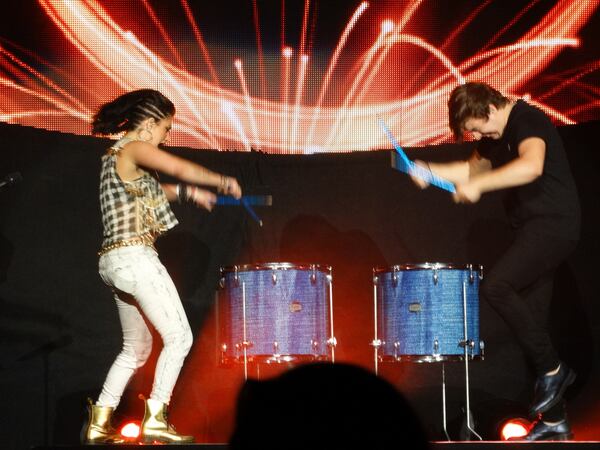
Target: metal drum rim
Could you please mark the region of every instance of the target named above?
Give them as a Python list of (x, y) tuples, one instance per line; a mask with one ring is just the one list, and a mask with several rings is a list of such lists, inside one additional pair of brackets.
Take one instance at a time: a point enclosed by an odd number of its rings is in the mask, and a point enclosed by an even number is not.
[(422, 263), (415, 263), (399, 264), (385, 267), (379, 266), (373, 268), (373, 273), (376, 274), (387, 273), (396, 271), (425, 270), (453, 270), (457, 269), (464, 270), (483, 270), (483, 265), (479, 264), (460, 264), (450, 263), (428, 262)]
[(222, 274), (226, 273), (245, 272), (264, 270), (318, 270), (316, 271), (331, 273), (332, 269), (331, 265), (304, 263), (282, 262), (270, 262), (266, 263), (254, 263), (220, 267), (220, 271)]
[[(434, 355), (430, 354), (426, 355), (411, 354), (394, 356), (387, 354), (378, 356), (380, 362), (385, 362), (398, 363), (402, 362), (419, 363), (453, 362), (464, 361), (464, 354), (448, 354)], [(468, 361), (482, 361), (485, 359), (483, 355), (479, 354), (468, 354)]]
[[(278, 363), (301, 362), (330, 361), (331, 359), (330, 355), (324, 354), (282, 354), (278, 355), (268, 354), (254, 354), (252, 355), (247, 355), (247, 362), (254, 363)], [(221, 356), (221, 364), (242, 364), (244, 361), (244, 356)]]

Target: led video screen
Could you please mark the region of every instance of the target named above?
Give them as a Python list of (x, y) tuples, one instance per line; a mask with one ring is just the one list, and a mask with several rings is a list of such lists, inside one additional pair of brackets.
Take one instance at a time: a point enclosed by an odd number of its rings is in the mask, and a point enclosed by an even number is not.
[(391, 148), (377, 121), (382, 117), (403, 146), (433, 145), (452, 140), (447, 124), (446, 100), (451, 89), (466, 80), (486, 81), (508, 95), (523, 97), (547, 112), (557, 124), (571, 124), (600, 119), (600, 24), (597, 0), (374, 0), (367, 2), (344, 0), (22, 0), (4, 5), (0, 31), (0, 121), (78, 134), (90, 134), (90, 119), (99, 105), (126, 91), (146, 87), (158, 89), (173, 100), (178, 110), (170, 143), (194, 148), (300, 154), (360, 151)]

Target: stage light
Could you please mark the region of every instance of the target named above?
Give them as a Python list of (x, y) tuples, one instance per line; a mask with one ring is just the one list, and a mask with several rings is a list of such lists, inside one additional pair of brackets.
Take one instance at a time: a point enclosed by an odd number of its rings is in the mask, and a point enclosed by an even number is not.
[[(445, 98), (455, 85), (469, 79), (484, 79), (509, 96), (520, 97), (524, 91), (531, 91), (531, 103), (545, 111), (555, 122), (566, 125), (597, 118), (598, 102), (592, 98), (596, 88), (591, 78), (599, 72), (596, 59), (575, 55), (573, 66), (553, 61), (568, 48), (580, 49), (586, 42), (578, 36), (583, 27), (592, 28), (598, 2), (562, 0), (537, 9), (515, 3), (510, 18), (534, 14), (530, 19), (501, 23), (502, 18), (480, 13), (492, 2), (484, 2), (469, 15), (467, 1), (460, 6), (418, 12), (420, 2), (361, 2), (349, 18), (353, 7), (317, 9), (306, 0), (299, 47), (293, 50), (285, 38), (296, 34), (283, 8), (281, 12), (281, 39), (280, 74), (273, 73), (267, 85), (261, 37), (272, 33), (260, 27), (257, 1), (253, 5), (256, 50), (241, 42), (212, 38), (210, 50), (188, 2), (181, 1), (186, 22), (156, 15), (144, 0), (143, 5), (152, 14), (137, 14), (138, 2), (66, 0), (38, 0), (39, 15), (45, 27), (56, 26), (51, 41), (41, 40), (38, 48), (25, 48), (27, 44), (3, 35), (0, 47), (0, 96), (11, 100), (0, 114), (0, 121), (84, 135), (89, 134), (89, 120), (100, 102), (93, 94), (106, 91), (116, 95), (131, 86), (158, 87), (178, 105), (178, 119), (172, 136), (174, 145), (221, 150), (248, 150), (248, 143), (265, 153), (347, 152), (390, 148), (383, 135), (372, 126), (382, 114), (390, 117), (392, 132), (402, 126), (402, 146), (434, 145), (451, 140), (445, 114)], [(245, 51), (232, 62), (237, 70), (260, 74), (243, 80), (242, 93), (226, 73), (217, 73), (210, 54), (232, 46)], [(241, 128), (219, 112), (221, 99), (229, 100), (240, 117)], [(198, 53), (191, 45), (191, 30), (211, 78), (194, 68)], [(502, 30), (491, 36), (466, 36), (472, 26)], [(389, 76), (397, 77), (403, 89), (389, 89)], [(452, 41), (457, 45), (466, 40), (472, 42), (466, 50), (446, 45)], [(125, 14), (113, 3), (133, 4)], [(161, 81), (158, 86), (147, 85), (155, 73)], [(343, 20), (327, 23), (334, 10)], [(372, 35), (376, 19), (381, 32)], [(220, 66), (228, 71), (227, 55)], [(157, 26), (160, 36), (149, 40)], [(397, 72), (399, 57), (405, 70)], [(315, 34), (316, 22), (325, 26)], [(74, 60), (78, 68), (75, 75), (71, 69)], [(291, 63), (297, 53), (299, 65)], [(306, 60), (304, 54), (320, 56)], [(128, 17), (136, 17), (134, 28)], [(165, 44), (171, 55), (162, 53)], [(257, 52), (258, 68), (253, 67)]]
[(393, 31), (393, 30), (395, 26), (394, 22), (392, 20), (386, 19), (388, 20), (384, 20), (381, 25), (381, 30), (382, 34), (387, 34)]
[(137, 439), (140, 434), (140, 421), (128, 421), (121, 427), (120, 431), (120, 435), (124, 438), (128, 440)]
[(531, 427), (531, 422), (526, 419), (522, 418), (513, 418), (504, 422), (504, 423), (500, 428), (500, 436), (501, 440), (508, 440), (511, 438), (516, 438), (525, 436), (529, 431)]

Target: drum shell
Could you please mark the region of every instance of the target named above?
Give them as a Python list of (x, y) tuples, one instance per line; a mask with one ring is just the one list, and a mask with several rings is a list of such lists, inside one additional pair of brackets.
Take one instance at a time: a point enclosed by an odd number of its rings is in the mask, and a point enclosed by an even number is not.
[(396, 267), (386, 270), (377, 269), (375, 274), (377, 302), (377, 331), (380, 344), (378, 353), (380, 360), (399, 361), (403, 360), (420, 362), (439, 361), (464, 358), (464, 328), (463, 285), (466, 293), (467, 352), (468, 358), (481, 358), (482, 352), (479, 331), (479, 301), (478, 290), (482, 271), (481, 267), (466, 266), (462, 269), (431, 265), (433, 267)]
[(252, 362), (270, 362), (330, 359), (328, 346), (330, 318), (329, 286), (331, 282), (331, 270), (328, 266), (312, 265), (299, 265), (288, 263), (270, 263), (257, 266), (245, 266), (222, 269), (220, 287), (217, 298), (217, 312), (221, 362), (243, 362), (245, 349), (245, 358)]

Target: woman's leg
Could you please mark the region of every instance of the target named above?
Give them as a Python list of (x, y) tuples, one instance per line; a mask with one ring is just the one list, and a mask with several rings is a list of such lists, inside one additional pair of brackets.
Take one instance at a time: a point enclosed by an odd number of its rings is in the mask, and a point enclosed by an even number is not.
[(134, 253), (116, 250), (100, 258), (99, 268), (100, 275), (104, 282), (112, 288), (123, 333), (123, 346), (121, 351), (110, 368), (96, 405), (116, 408), (128, 383), (138, 368), (144, 365), (150, 355), (152, 347), (152, 336), (134, 298), (130, 292), (134, 288), (133, 277), (126, 273), (134, 260)]
[(127, 294), (114, 292), (123, 334), (123, 347), (110, 369), (105, 381), (100, 395), (96, 404), (100, 406), (108, 406), (116, 408), (128, 383), (137, 370), (145, 364), (151, 352), (152, 346), (152, 336), (133, 298)]
[(150, 398), (157, 400), (165, 404), (169, 404), (173, 389), (178, 377), (185, 358), (189, 352), (193, 341), (193, 336), (183, 307), (179, 296), (170, 276), (156, 255), (152, 256), (148, 261), (146, 282), (139, 284), (134, 294), (142, 311), (161, 336), (163, 343), (163, 348), (157, 361), (153, 386)]
[[(163, 341), (163, 348), (157, 362), (153, 387), (150, 397), (163, 403), (168, 404), (184, 360), (190, 350), (193, 338), (186, 315), (175, 287), (168, 273), (160, 261), (155, 251), (144, 245), (113, 250), (102, 257), (100, 263), (100, 272), (104, 281), (115, 289), (122, 303), (118, 303), (127, 323), (123, 325), (124, 334), (129, 325), (135, 324), (131, 328), (129, 341), (140, 345), (150, 333), (141, 332), (141, 324), (146, 327), (138, 307), (159, 333)], [(136, 350), (127, 354), (127, 368), (117, 366), (120, 370), (118, 379), (120, 384), (115, 383), (115, 390), (124, 389), (128, 380), (134, 372), (147, 358), (147, 354), (139, 354), (139, 349), (132, 345)], [(138, 365), (133, 369), (133, 354)], [(125, 382), (125, 370), (129, 371)], [(136, 306), (131, 298), (135, 299)]]
[[(150, 397), (146, 402), (145, 414), (142, 423), (142, 439), (147, 442), (184, 443), (193, 441), (193, 436), (180, 435), (166, 421), (165, 411), (185, 358), (191, 348), (193, 337), (181, 301), (171, 278), (153, 250), (147, 247), (132, 247), (113, 250), (107, 254), (108, 258), (101, 259), (101, 274), (102, 278), (118, 292), (118, 302), (121, 319), (125, 336), (129, 335), (129, 342), (134, 341), (144, 317), (151, 322), (163, 340), (163, 347), (157, 362), (153, 387)], [(135, 370), (132, 363), (141, 361), (139, 357), (131, 358), (135, 351), (127, 353), (127, 372), (122, 364), (114, 364), (115, 380), (109, 376), (106, 383), (116, 391), (123, 392), (127, 382)], [(135, 325), (130, 329), (125, 325), (130, 322)], [(114, 393), (107, 389), (107, 393), (115, 397)], [(112, 270), (102, 270), (108, 266)], [(132, 301), (122, 301), (126, 298)]]

